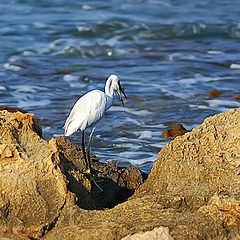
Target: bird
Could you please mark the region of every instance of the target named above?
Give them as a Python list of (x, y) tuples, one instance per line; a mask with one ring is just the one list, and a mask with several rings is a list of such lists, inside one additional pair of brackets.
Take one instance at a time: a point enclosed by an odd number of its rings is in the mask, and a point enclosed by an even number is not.
[[(105, 91), (98, 90), (96, 89), (88, 92), (78, 99), (71, 110), (65, 122), (64, 127), (64, 135), (69, 136), (79, 130), (82, 132), (82, 146), (83, 156), (85, 160), (87, 169), (85, 173), (91, 174), (90, 150), (90, 146), (92, 139), (93, 133), (95, 129), (95, 124), (102, 118), (104, 114), (110, 107), (112, 105), (114, 92), (117, 93), (123, 106), (124, 106), (123, 99), (121, 93), (127, 100), (127, 97), (120, 83), (119, 77), (115, 74), (111, 74), (107, 79), (105, 85)], [(85, 150), (85, 145), (84, 141), (85, 129), (89, 128), (90, 126), (92, 129), (91, 133), (90, 133), (86, 151)]]

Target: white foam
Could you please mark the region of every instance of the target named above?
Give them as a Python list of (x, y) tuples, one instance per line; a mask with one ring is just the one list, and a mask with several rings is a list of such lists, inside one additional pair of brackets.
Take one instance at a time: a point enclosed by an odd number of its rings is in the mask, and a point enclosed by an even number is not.
[(34, 86), (28, 85), (18, 85), (20, 86), (15, 86), (15, 88), (17, 91), (18, 92), (22, 92), (35, 93), (40, 90), (43, 90), (44, 91), (49, 89), (45, 87)]
[(230, 67), (232, 69), (240, 69), (240, 64), (231, 64)]
[(140, 139), (151, 140), (158, 141), (159, 138), (162, 134), (162, 130), (161, 132), (157, 131), (144, 130), (142, 131), (134, 131), (133, 134), (135, 134), (138, 138), (138, 139), (142, 140)]
[(205, 102), (207, 102), (210, 107), (217, 107), (221, 106), (234, 107), (239, 107), (240, 105), (240, 103), (236, 101), (229, 100), (217, 99), (211, 99), (209, 100), (205, 100)]
[(129, 138), (125, 137), (120, 137), (112, 140), (114, 141), (112, 142), (129, 142)]
[(113, 37), (112, 37), (108, 39), (105, 40), (105, 39), (101, 41), (99, 41), (99, 44), (103, 46), (105, 45), (106, 46), (107, 45), (111, 47), (117, 46), (116, 45), (119, 41), (119, 36), (115, 36)]
[(116, 147), (119, 148), (132, 148), (130, 149), (135, 151), (140, 148), (138, 147), (140, 146), (135, 145), (131, 143), (128, 142), (130, 141), (126, 142), (112, 144)]
[[(157, 154), (152, 156), (140, 159), (140, 158), (143, 154), (147, 154), (145, 152), (141, 152), (141, 155), (135, 155), (135, 158), (137, 158), (136, 160), (128, 159), (127, 161), (131, 164), (135, 166), (138, 166), (144, 164), (148, 162), (155, 162), (155, 161), (157, 158)], [(127, 151), (126, 155), (127, 157), (129, 153)]]
[(22, 55), (25, 56), (33, 56), (35, 54), (31, 51), (23, 51)]
[(133, 111), (130, 111), (128, 112), (138, 116), (146, 116), (152, 114), (152, 113), (147, 110), (137, 110)]
[(82, 26), (77, 26), (77, 30), (80, 32), (85, 31), (89, 31), (90, 29), (90, 28)]
[(146, 154), (146, 152), (140, 151), (137, 152), (133, 151), (123, 151), (125, 152), (121, 152), (117, 154), (121, 157), (124, 157), (129, 160), (130, 159), (135, 158), (140, 155), (145, 154)]
[(29, 100), (25, 101), (21, 100), (18, 101), (18, 107), (22, 108), (33, 107), (46, 106), (50, 104), (51, 102), (50, 100), (46, 99), (44, 100), (37, 100), (39, 101)]
[(10, 63), (5, 63), (3, 66), (5, 69), (14, 71), (18, 71), (22, 68), (21, 67), (14, 65), (8, 64)]
[(193, 78), (184, 78), (186, 79), (181, 79), (177, 81), (182, 84), (189, 85), (197, 83), (197, 80)]
[(75, 88), (82, 88), (86, 87), (87, 84), (79, 82), (71, 82), (70, 85), (70, 87)]
[[(117, 143), (124, 142), (125, 143), (129, 142), (129, 138), (125, 137), (118, 137), (120, 138), (113, 139), (112, 142)], [(131, 139), (131, 142), (134, 143), (139, 143), (139, 140), (137, 139)]]
[(169, 61), (174, 61), (172, 60), (177, 59), (181, 57), (183, 55), (179, 53), (172, 53), (174, 54), (170, 54), (168, 57)]
[(79, 76), (69, 75), (71, 74), (67, 74), (63, 76), (63, 80), (68, 82), (71, 81), (75, 81), (79, 80)]
[(63, 136), (65, 134), (53, 134), (53, 137), (56, 138), (60, 136)]
[(217, 81), (227, 79), (230, 77), (212, 77), (204, 76), (200, 74), (195, 74), (194, 77), (197, 81), (205, 81), (203, 82)]
[(222, 54), (223, 52), (222, 51), (214, 50), (211, 50), (207, 51), (207, 53), (213, 55)]
[(2, 86), (0, 86), (0, 90), (2, 91), (6, 90), (6, 87)]
[(146, 124), (142, 125), (142, 127), (147, 128), (159, 128), (160, 129), (165, 128), (165, 125), (163, 124), (147, 125)]
[(47, 48), (45, 47), (41, 47), (37, 49), (38, 53), (41, 54), (46, 54), (50, 52), (51, 51)]
[(201, 109), (207, 109), (210, 108), (206, 105), (198, 105), (190, 104), (189, 106), (190, 108)]
[(35, 93), (38, 91), (36, 89), (31, 86), (25, 85), (27, 86), (16, 86), (18, 92), (26, 92)]
[(152, 139), (152, 132), (147, 130), (140, 132), (140, 134), (138, 138), (139, 139), (153, 140)]
[(46, 24), (39, 22), (33, 22), (33, 25), (37, 28), (45, 28), (48, 26)]
[(93, 8), (89, 5), (85, 4), (83, 6), (82, 4), (82, 9), (85, 10), (91, 10)]
[(11, 56), (8, 60), (8, 62), (13, 63), (17, 63), (21, 62), (21, 58), (18, 56)]
[(124, 121), (126, 124), (126, 122), (134, 124), (140, 126), (141, 124), (138, 120), (131, 118), (127, 117), (127, 119), (126, 117)]
[(159, 143), (154, 143), (150, 145), (153, 147), (155, 147), (161, 149), (166, 145), (166, 142), (157, 142)]
[(172, 53), (174, 54), (169, 54), (168, 57), (169, 61), (174, 61), (176, 59), (181, 59), (185, 60), (183, 59), (192, 60), (197, 58), (193, 55), (191, 54), (188, 54), (190, 55), (184, 54), (186, 55), (179, 53)]
[(58, 46), (63, 44), (69, 40), (62, 38), (59, 39), (57, 39), (53, 41), (53, 42), (49, 44), (49, 48), (52, 49), (54, 49)]
[(44, 126), (43, 131), (50, 131), (51, 129), (51, 127), (47, 126), (49, 127), (45, 127)]

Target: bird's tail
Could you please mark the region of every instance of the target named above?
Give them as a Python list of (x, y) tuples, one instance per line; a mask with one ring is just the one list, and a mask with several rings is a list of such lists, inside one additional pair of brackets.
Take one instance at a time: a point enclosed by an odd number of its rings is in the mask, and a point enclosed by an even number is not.
[(83, 130), (87, 127), (87, 120), (84, 120), (84, 122), (82, 122), (78, 119), (79, 120), (75, 120), (70, 122), (66, 122), (63, 128), (64, 128), (65, 132), (64, 134), (65, 136), (69, 136), (75, 132), (79, 129), (82, 131)]

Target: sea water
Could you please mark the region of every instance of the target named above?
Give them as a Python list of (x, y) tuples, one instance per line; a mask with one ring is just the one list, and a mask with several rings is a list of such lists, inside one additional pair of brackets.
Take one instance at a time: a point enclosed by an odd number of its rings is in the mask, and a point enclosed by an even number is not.
[[(146, 0), (124, 1), (77, 1), (73, 0), (31, 1), (3, 0), (0, 4), (0, 105), (12, 107), (19, 107), (34, 114), (38, 118), (43, 129), (43, 136), (46, 140), (62, 135), (64, 122), (77, 99), (86, 92), (96, 88), (104, 89), (105, 79), (112, 73), (118, 74), (128, 98), (125, 108), (121, 106), (119, 99), (115, 98), (113, 105), (97, 125), (92, 144), (92, 152), (102, 161), (119, 161), (120, 166), (137, 165), (144, 171), (149, 172), (153, 163), (157, 158), (157, 154), (171, 139), (162, 138), (163, 131), (180, 123), (187, 129), (197, 128), (206, 117), (240, 106), (240, 101), (233, 98), (240, 94), (240, 2), (236, 0), (206, 1)], [(81, 144), (81, 133), (78, 132), (69, 137), (74, 143)], [(207, 95), (213, 88), (223, 93), (217, 97), (212, 97)]]

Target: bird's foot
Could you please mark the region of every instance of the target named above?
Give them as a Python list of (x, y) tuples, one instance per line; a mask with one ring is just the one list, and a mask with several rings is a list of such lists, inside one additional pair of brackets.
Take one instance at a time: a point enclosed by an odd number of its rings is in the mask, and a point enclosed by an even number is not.
[(99, 185), (97, 182), (101, 182), (96, 180), (94, 175), (91, 174), (90, 177), (90, 182), (91, 180), (102, 193), (103, 191), (103, 190)]
[(91, 175), (91, 171), (89, 167), (87, 170), (83, 171), (84, 174)]
[(87, 170), (82, 173), (89, 175), (87, 176), (89, 176), (89, 180), (93, 182), (98, 189), (103, 192), (102, 188), (101, 188), (97, 182), (102, 182), (98, 180), (99, 181), (96, 180), (95, 175), (94, 176), (91, 172), (91, 170), (89, 167)]

